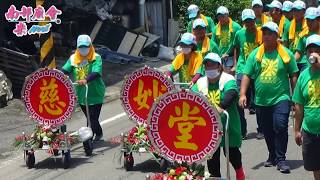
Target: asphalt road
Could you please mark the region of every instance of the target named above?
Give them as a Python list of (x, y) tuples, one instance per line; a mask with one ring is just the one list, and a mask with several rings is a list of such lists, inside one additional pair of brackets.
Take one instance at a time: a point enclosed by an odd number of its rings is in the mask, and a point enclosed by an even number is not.
[[(81, 144), (74, 146), (71, 153), (72, 159), (72, 163), (69, 169), (63, 169), (60, 156), (56, 158), (50, 158), (44, 151), (36, 151), (36, 164), (34, 169), (28, 169), (25, 165), (22, 151), (12, 153), (4, 153), (4, 151), (10, 149), (8, 145), (2, 146), (6, 142), (10, 143), (15, 135), (25, 130), (27, 131), (31, 129), (33, 125), (32, 121), (21, 120), (27, 123), (22, 127), (15, 127), (13, 123), (10, 128), (5, 128), (1, 125), (0, 130), (1, 140), (2, 156), (0, 159), (0, 179), (7, 180), (49, 180), (53, 179), (62, 180), (66, 179), (69, 180), (90, 179), (100, 180), (144, 180), (147, 174), (152, 174), (156, 172), (160, 172), (158, 164), (152, 159), (150, 155), (145, 153), (139, 154), (134, 154), (135, 165), (132, 171), (127, 172), (123, 167), (123, 164), (119, 162), (119, 157), (121, 156), (119, 144), (114, 144), (110, 142), (111, 138), (119, 136), (121, 132), (128, 131), (134, 124), (128, 120), (123, 110), (119, 100), (104, 104), (100, 119), (102, 123), (104, 134), (103, 141), (96, 142), (93, 157), (88, 157), (84, 156), (84, 151)], [(254, 115), (247, 115), (248, 123), (249, 139), (244, 141), (241, 150), (243, 163), (247, 176), (247, 180), (308, 180), (313, 178), (312, 173), (304, 171), (301, 152), (301, 148), (297, 147), (294, 142), (292, 125), (289, 128), (289, 141), (287, 157), (288, 163), (292, 169), (291, 174), (283, 174), (277, 171), (275, 167), (264, 168), (263, 163), (267, 158), (267, 149), (264, 140), (255, 140), (255, 133), (256, 124)], [(85, 125), (85, 120), (82, 112), (77, 112), (67, 124), (68, 130), (76, 130)], [(18, 117), (25, 117), (23, 109), (14, 108)], [(225, 174), (225, 159), (221, 157), (222, 174)], [(231, 169), (232, 179), (235, 179), (233, 169)], [(3, 119), (3, 112), (1, 116)]]

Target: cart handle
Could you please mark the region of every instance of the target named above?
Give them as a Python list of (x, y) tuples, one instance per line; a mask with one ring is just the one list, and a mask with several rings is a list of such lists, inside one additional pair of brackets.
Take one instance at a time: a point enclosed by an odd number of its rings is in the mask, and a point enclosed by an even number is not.
[(229, 150), (229, 131), (228, 133), (229, 129), (229, 113), (225, 110), (224, 109), (223, 114), (227, 115), (226, 116), (225, 132), (225, 147), (227, 162), (227, 166), (226, 179), (229, 180), (230, 180), (230, 165), (229, 161), (230, 163)]
[[(85, 103), (86, 109), (87, 121), (88, 127), (91, 127), (90, 115), (89, 111), (88, 100), (87, 102), (88, 96), (88, 84), (86, 84), (84, 85), (86, 90), (85, 93)], [(76, 82), (74, 82), (71, 84), (79, 86), (80, 85)]]

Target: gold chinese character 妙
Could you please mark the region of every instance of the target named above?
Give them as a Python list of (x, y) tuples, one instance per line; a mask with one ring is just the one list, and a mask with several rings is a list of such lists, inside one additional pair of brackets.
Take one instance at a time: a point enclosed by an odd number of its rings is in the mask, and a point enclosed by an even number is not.
[(163, 85), (162, 84), (159, 89), (159, 83), (157, 80), (154, 80), (152, 81), (153, 85), (152, 91), (151, 89), (144, 89), (144, 82), (141, 80), (139, 80), (138, 91), (137, 96), (136, 96), (132, 99), (139, 105), (138, 110), (140, 110), (143, 108), (150, 110), (150, 106), (151, 105), (147, 104), (148, 97), (153, 95), (154, 100), (155, 99), (160, 96), (165, 92), (167, 91), (167, 88)]
[(62, 101), (60, 101), (58, 94), (58, 89), (57, 91), (58, 85), (56, 84), (56, 80), (55, 78), (51, 78), (49, 84), (46, 80), (42, 80), (42, 82), (43, 86), (41, 87), (40, 88), (41, 91), (39, 97), (40, 98), (39, 111), (41, 113), (43, 113), (44, 110), (51, 115), (61, 115), (63, 111), (62, 108), (66, 107), (66, 103)]
[(182, 135), (175, 137), (180, 141), (176, 142), (174, 142), (175, 147), (181, 149), (187, 149), (196, 151), (198, 148), (197, 144), (188, 141), (192, 139), (192, 135), (190, 133), (194, 127), (195, 126), (206, 126), (206, 122), (203, 118), (203, 117), (196, 116), (200, 111), (201, 110), (197, 107), (193, 107), (191, 111), (190, 106), (187, 102), (183, 102), (182, 107), (183, 108), (181, 108), (177, 106), (175, 108), (175, 112), (177, 116), (175, 117), (171, 115), (168, 122), (168, 126), (172, 129), (177, 122), (178, 130), (181, 134)]

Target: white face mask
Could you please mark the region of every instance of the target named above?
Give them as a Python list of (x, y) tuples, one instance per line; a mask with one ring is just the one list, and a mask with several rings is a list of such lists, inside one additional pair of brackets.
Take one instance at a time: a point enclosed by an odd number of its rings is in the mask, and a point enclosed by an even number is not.
[(79, 52), (81, 56), (87, 56), (89, 54), (90, 48), (84, 47), (80, 47), (82, 48), (78, 48)]
[(220, 71), (217, 69), (213, 69), (215, 70), (206, 70), (205, 72), (206, 76), (210, 79), (213, 79), (219, 76), (220, 75)]
[(182, 53), (185, 54), (189, 54), (191, 52), (191, 48), (182, 48)]

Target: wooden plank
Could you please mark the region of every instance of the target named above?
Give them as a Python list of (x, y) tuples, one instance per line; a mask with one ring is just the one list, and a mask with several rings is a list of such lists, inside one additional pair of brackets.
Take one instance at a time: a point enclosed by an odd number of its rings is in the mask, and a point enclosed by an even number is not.
[(130, 32), (128, 31), (127, 31), (117, 51), (117, 52), (125, 54), (129, 54), (132, 48), (132, 47), (134, 44), (138, 35)]

